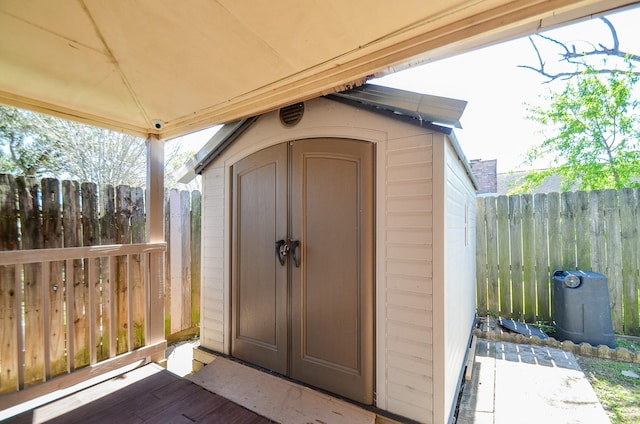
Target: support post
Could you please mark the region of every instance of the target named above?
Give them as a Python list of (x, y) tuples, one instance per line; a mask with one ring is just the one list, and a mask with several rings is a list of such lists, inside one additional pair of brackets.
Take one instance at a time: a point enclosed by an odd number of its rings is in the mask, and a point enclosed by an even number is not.
[[(147, 147), (147, 171), (146, 212), (147, 242), (164, 242), (164, 146), (158, 135), (150, 134), (146, 141)], [(149, 294), (147, 306), (147, 346), (165, 340), (164, 329), (164, 252), (155, 252), (149, 254), (148, 270), (149, 274)], [(154, 361), (164, 361), (164, 351), (160, 357), (150, 358)]]

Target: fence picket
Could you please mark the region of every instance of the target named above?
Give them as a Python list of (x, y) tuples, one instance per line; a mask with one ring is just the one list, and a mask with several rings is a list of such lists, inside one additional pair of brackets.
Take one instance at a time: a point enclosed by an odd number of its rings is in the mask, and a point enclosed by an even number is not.
[(635, 246), (638, 235), (638, 229), (635, 227), (637, 208), (633, 189), (623, 189), (618, 192), (619, 196), (620, 223), (621, 231), (621, 243), (622, 255), (621, 259), (622, 271), (622, 284), (623, 310), (624, 314), (623, 321), (624, 334), (636, 335), (639, 327), (638, 295), (636, 283), (636, 274), (635, 265), (637, 253)]
[[(100, 329), (100, 340), (97, 347), (97, 359), (100, 361), (115, 356), (115, 318), (114, 314), (115, 308), (115, 283), (116, 275), (114, 267), (114, 260), (111, 258), (102, 258), (100, 264), (102, 276), (98, 292), (100, 296), (101, 314), (97, 316), (98, 322), (96, 322), (97, 328)], [(99, 244), (103, 245), (116, 244), (115, 194), (113, 186), (109, 185), (103, 185), (100, 188), (99, 202), (100, 201), (99, 217), (100, 239)]]
[(513, 318), (519, 320), (523, 318), (524, 314), (524, 297), (523, 274), (522, 247), (522, 217), (520, 196), (509, 196), (509, 220), (510, 242), (512, 290), (512, 298)]
[[(20, 309), (20, 291), (16, 289), (16, 266), (0, 266), (0, 359), (0, 395), (18, 390), (19, 380), (18, 376), (19, 366), (19, 342), (18, 335), (21, 318)], [(18, 222), (15, 210), (16, 187), (13, 176), (6, 174), (0, 174), (0, 250), (16, 250), (18, 246)]]
[(512, 318), (511, 297), (511, 281), (509, 261), (510, 252), (509, 235), (508, 208), (508, 200), (507, 196), (498, 196), (496, 202), (498, 245), (498, 267), (499, 277), (500, 299), (499, 303), (501, 316)]
[(547, 197), (548, 205), (548, 232), (549, 254), (549, 267), (551, 272), (562, 269), (563, 268), (561, 246), (560, 212), (560, 197), (559, 193), (548, 193)]
[(549, 281), (550, 279), (550, 274), (548, 262), (548, 231), (547, 220), (548, 210), (547, 195), (543, 193), (534, 195), (534, 213), (536, 273), (536, 277), (537, 285), (536, 289), (537, 297), (537, 316), (538, 320), (547, 321), (551, 320), (550, 289)]
[[(31, 262), (18, 265), (0, 265), (0, 394), (11, 393), (135, 349), (145, 346), (148, 289), (145, 285), (149, 266), (146, 254), (135, 253), (120, 256), (113, 255), (97, 258)], [(0, 175), (0, 251), (71, 248), (117, 244), (142, 244), (146, 241), (144, 200), (146, 195), (141, 188), (118, 187), (117, 197), (114, 187), (45, 178), (39, 181), (32, 177)], [(183, 309), (178, 318), (177, 332), (188, 329), (199, 322), (200, 270), (200, 220), (201, 196), (199, 192), (183, 192), (179, 227), (186, 228), (185, 238), (181, 240), (184, 269), (180, 269), (179, 300)], [(189, 255), (196, 255), (191, 262)], [(167, 226), (167, 237), (171, 229)]]
[(560, 196), (560, 220), (562, 263), (562, 269), (576, 269), (576, 248), (575, 213), (574, 209), (575, 205), (573, 192), (563, 192)]
[[(82, 260), (74, 260), (65, 264), (65, 272), (67, 288), (67, 299), (74, 299), (72, 304), (67, 303), (68, 350), (70, 369), (77, 369), (89, 364), (88, 335), (87, 328), (86, 311), (88, 307), (87, 286), (82, 266)], [(82, 226), (80, 212), (80, 188), (78, 182), (65, 180), (62, 184), (62, 223), (64, 247), (82, 247)]]
[[(511, 301), (511, 314), (514, 319), (532, 320), (548, 320), (553, 317), (550, 305), (552, 272), (561, 269), (578, 269), (591, 270), (604, 274), (608, 279), (614, 327), (614, 331), (632, 335), (640, 335), (640, 255), (636, 255), (640, 248), (640, 189), (612, 191), (601, 191), (556, 193), (508, 196), (508, 230), (501, 221), (505, 201), (500, 197), (478, 199), (478, 250), (476, 255), (478, 274), (478, 310), (484, 313), (497, 313), (508, 317), (506, 305)], [(507, 266), (510, 266), (511, 285), (510, 300), (505, 280)], [(491, 286), (492, 274), (499, 277), (498, 288)], [(505, 243), (509, 244), (510, 258), (503, 253)], [(486, 227), (487, 242), (481, 239)]]
[(182, 265), (180, 276), (181, 288), (180, 292), (182, 297), (182, 315), (180, 325), (181, 329), (192, 327), (191, 318), (191, 255), (189, 255), (191, 240), (190, 211), (191, 207), (190, 200), (190, 193), (187, 191), (180, 191), (180, 215), (181, 221), (179, 225), (182, 229), (181, 239)]
[(524, 317), (527, 322), (534, 322), (537, 314), (536, 305), (536, 277), (535, 240), (533, 210), (533, 196), (529, 194), (522, 195), (522, 226), (523, 230), (522, 234), (523, 246), (523, 278), (525, 299), (524, 306)]
[(165, 311), (165, 335), (167, 336), (172, 333), (171, 328), (171, 268), (172, 270), (171, 261), (171, 247), (172, 243), (171, 230), (170, 190), (164, 190), (164, 215), (165, 229), (164, 227), (165, 240), (167, 245), (165, 255), (165, 273), (164, 277), (165, 283), (164, 309)]
[[(43, 341), (45, 339), (42, 294), (42, 266), (38, 264), (28, 264), (23, 267), (24, 279), (24, 325), (25, 329), (24, 352), (24, 383), (25, 387), (44, 381), (45, 376), (44, 371), (45, 361)], [(42, 226), (39, 209), (38, 200), (40, 194), (39, 186), (35, 178), (19, 176), (15, 180), (18, 192), (19, 214), (22, 233), (21, 242), (21, 249), (39, 249), (43, 247)]]
[[(121, 354), (131, 350), (129, 329), (132, 328), (130, 321), (129, 300), (130, 291), (129, 270), (129, 257), (118, 257), (116, 260), (116, 279), (115, 283), (116, 299), (116, 324), (117, 328), (116, 345), (116, 354)], [(121, 244), (131, 244), (131, 224), (130, 220), (133, 207), (131, 193), (131, 187), (127, 186), (118, 186), (116, 189), (116, 243)]]
[(190, 249), (191, 267), (191, 286), (192, 290), (191, 297), (191, 326), (199, 326), (200, 322), (201, 268), (201, 216), (202, 196), (199, 191), (191, 191), (191, 217), (190, 221), (191, 231), (191, 245)]
[(499, 298), (494, 294), (499, 293), (498, 276), (498, 256), (497, 233), (497, 227), (496, 223), (497, 215), (497, 207), (495, 198), (487, 197), (486, 209), (487, 219), (486, 235), (487, 259), (488, 293), (494, 293), (489, 298), (488, 308), (492, 311), (499, 311)]
[(606, 267), (606, 259), (604, 217), (604, 191), (592, 191), (590, 194), (590, 209), (591, 224), (590, 228), (591, 244), (591, 270), (604, 274), (607, 272)]
[(487, 249), (486, 240), (486, 198), (478, 197), (476, 203), (476, 274), (477, 282), (476, 301), (478, 313), (483, 316), (488, 312), (488, 300), (487, 295), (488, 291), (487, 284), (487, 258), (486, 253)]
[[(145, 308), (146, 304), (142, 260), (142, 255), (131, 255), (130, 260), (130, 268), (129, 272), (131, 289), (130, 293), (132, 310), (130, 319), (133, 330), (131, 334), (130, 345), (135, 349), (144, 345), (146, 340), (145, 329), (145, 316), (146, 312)], [(145, 215), (144, 200), (144, 190), (141, 188), (133, 188), (131, 195), (132, 200), (131, 227), (131, 243), (143, 243), (146, 239)]]
[[(95, 364), (97, 361), (97, 349), (101, 339), (98, 323), (99, 312), (97, 306), (97, 300), (99, 296), (100, 280), (99, 275), (100, 259), (84, 259), (84, 280), (86, 284), (88, 306), (86, 312), (86, 317), (88, 357), (89, 364)], [(95, 183), (85, 183), (81, 183), (82, 211), (82, 246), (92, 246), (98, 244), (100, 235), (99, 227), (98, 188)]]
[(576, 248), (576, 257), (577, 261), (576, 268), (586, 270), (590, 269), (591, 265), (591, 242), (589, 236), (590, 221), (589, 210), (589, 196), (587, 192), (583, 191), (579, 191), (575, 193), (574, 200), (576, 205), (574, 209), (575, 217), (575, 230), (576, 238), (575, 242)]
[(620, 217), (619, 213), (617, 192), (614, 190), (604, 190), (604, 204), (606, 256), (608, 266), (605, 274), (611, 283), (609, 289), (612, 312), (612, 318), (614, 331), (619, 332), (623, 332), (623, 313), (622, 290), (619, 284), (622, 279), (622, 270), (620, 262), (621, 254)]
[[(44, 321), (49, 325), (49, 349), (50, 372), (52, 377), (66, 373), (68, 369), (67, 360), (65, 352), (65, 338), (66, 334), (64, 310), (64, 299), (66, 287), (63, 278), (63, 261), (50, 262), (49, 269), (49, 280), (45, 282), (49, 300), (49, 312), (48, 321)], [(42, 212), (44, 243), (44, 248), (62, 248), (62, 230), (60, 194), (60, 185), (58, 180), (51, 178), (43, 178), (41, 194), (42, 200)]]

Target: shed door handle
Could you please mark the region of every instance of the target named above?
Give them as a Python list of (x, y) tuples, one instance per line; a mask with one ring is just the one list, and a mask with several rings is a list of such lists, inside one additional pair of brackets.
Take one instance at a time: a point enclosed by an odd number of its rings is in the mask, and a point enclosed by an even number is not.
[(293, 257), (296, 268), (300, 267), (300, 253), (298, 248), (300, 247), (300, 242), (299, 240), (289, 241), (291, 253)]
[(288, 253), (289, 249), (289, 247), (288, 243), (284, 240), (278, 240), (275, 244), (276, 249), (276, 253), (278, 257), (279, 261), (282, 266), (284, 266), (286, 257)]

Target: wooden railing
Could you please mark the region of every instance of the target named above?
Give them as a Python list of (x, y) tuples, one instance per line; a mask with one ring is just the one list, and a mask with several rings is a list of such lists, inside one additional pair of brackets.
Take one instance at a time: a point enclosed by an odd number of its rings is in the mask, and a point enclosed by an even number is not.
[(50, 391), (45, 382), (53, 382), (57, 390), (128, 363), (161, 356), (166, 348), (163, 331), (164, 312), (163, 303), (163, 256), (166, 249), (166, 242), (155, 243), (6, 251), (0, 251), (0, 367), (0, 409)]

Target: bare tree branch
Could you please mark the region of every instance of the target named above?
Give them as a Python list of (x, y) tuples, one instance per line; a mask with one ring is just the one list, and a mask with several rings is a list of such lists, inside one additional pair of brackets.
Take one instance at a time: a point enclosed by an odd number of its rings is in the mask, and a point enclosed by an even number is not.
[[(621, 50), (618, 34), (612, 22), (605, 17), (598, 18), (608, 27), (611, 38), (611, 48), (602, 43), (595, 44), (587, 42), (591, 47), (591, 50), (577, 49), (575, 44), (569, 46), (565, 43), (552, 37), (542, 34), (538, 34), (528, 37), (537, 57), (538, 64), (534, 66), (530, 65), (519, 65), (518, 67), (532, 70), (546, 78), (548, 83), (555, 80), (566, 80), (578, 75), (588, 66), (586, 59), (596, 57), (616, 57), (631, 62), (640, 64), (640, 55)], [(546, 67), (546, 63), (543, 58), (536, 39), (554, 44), (561, 49), (559, 62), (575, 65), (575, 69), (568, 71), (549, 71)], [(640, 75), (640, 70), (636, 70), (620, 69), (612, 67), (600, 67), (595, 71), (601, 74), (631, 73), (636, 75)]]

